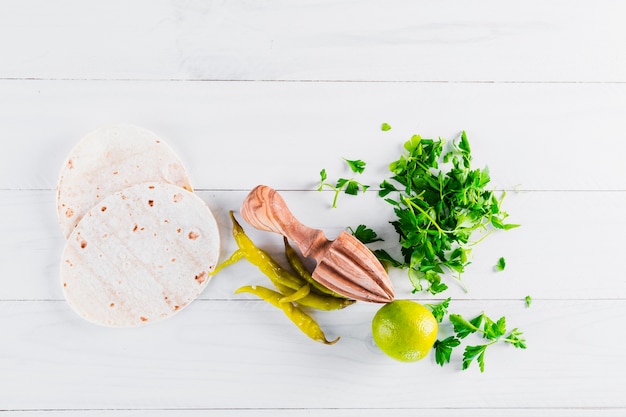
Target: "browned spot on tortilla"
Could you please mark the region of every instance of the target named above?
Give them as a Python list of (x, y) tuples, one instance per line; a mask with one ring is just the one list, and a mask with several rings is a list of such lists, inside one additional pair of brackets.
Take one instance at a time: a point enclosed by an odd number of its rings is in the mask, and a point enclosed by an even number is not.
[(68, 167), (69, 169), (73, 169), (73, 163), (72, 159), (69, 159), (68, 162)]
[(142, 322), (147, 322), (148, 320), (149, 319), (143, 316), (141, 316), (140, 319)]
[(176, 258), (172, 258), (171, 261), (172, 263), (176, 262)]
[(119, 171), (115, 171), (114, 170), (113, 175), (118, 175), (119, 173)]
[(65, 211), (66, 217), (70, 218), (74, 216), (74, 212), (71, 208), (67, 208), (66, 213)]
[(121, 197), (122, 200), (126, 200), (128, 197), (124, 194), (122, 194)]
[(115, 305), (115, 303), (110, 303), (109, 307), (113, 308)]
[(204, 283), (206, 280), (206, 272), (203, 271), (203, 272), (197, 275), (196, 275), (194, 279), (200, 284)]
[(63, 284), (63, 287), (67, 287), (67, 283), (65, 281)]
[(144, 231), (145, 229), (145, 227), (141, 227), (140, 230), (140, 231)]
[(183, 198), (183, 194), (181, 193), (176, 193), (173, 197), (173, 202), (178, 203), (176, 202), (180, 202)]
[(135, 224), (133, 230), (133, 232), (136, 232), (138, 230), (138, 226), (139, 225)]
[(107, 208), (106, 206), (102, 206), (100, 210), (103, 212), (104, 212), (108, 209)]
[(162, 142), (160, 140), (156, 140), (156, 143), (159, 144)]
[(81, 240), (80, 246), (82, 249), (86, 248), (87, 244), (87, 243), (84, 239), (82, 242)]
[(148, 200), (148, 205), (151, 207), (155, 206), (154, 205), (154, 200)]
[(174, 309), (176, 311), (180, 309), (180, 306), (176, 305), (175, 304)]
[(169, 220), (168, 219), (164, 219), (163, 223), (164, 222), (165, 223), (169, 223)]
[(193, 231), (190, 231), (188, 235), (188, 238), (191, 240), (196, 240), (199, 236), (199, 234)]
[(181, 227), (180, 229), (179, 227), (177, 230), (177, 233), (181, 233), (182, 231)]

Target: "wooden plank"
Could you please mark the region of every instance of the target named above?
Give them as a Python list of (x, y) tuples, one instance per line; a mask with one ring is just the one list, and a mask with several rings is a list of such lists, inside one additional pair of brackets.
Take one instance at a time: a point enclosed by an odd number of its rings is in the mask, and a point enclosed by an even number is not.
[[(519, 327), (526, 337), (529, 349), (523, 350), (496, 344), (487, 351), (485, 372), (481, 374), (475, 365), (461, 372), (461, 351), (454, 353), (450, 364), (442, 368), (434, 363), (432, 355), (414, 365), (396, 362), (380, 353), (371, 341), (369, 326), (377, 305), (361, 303), (344, 310), (315, 315), (329, 336), (342, 336), (336, 345), (326, 346), (310, 341), (272, 307), (258, 300), (238, 301), (201, 301), (165, 322), (136, 329), (111, 329), (92, 325), (75, 316), (63, 302), (44, 301), (0, 302), (0, 325), (5, 343), (0, 345), (0, 410), (87, 409), (99, 410), (124, 409), (227, 409), (389, 409), (435, 411), (498, 409), (579, 409), (580, 414), (600, 408), (607, 410), (626, 408), (622, 383), (626, 365), (622, 334), (617, 332), (626, 311), (625, 300), (536, 301), (530, 309), (507, 301), (458, 301), (451, 311), (469, 316), (484, 312), (495, 318), (505, 314), (509, 328)], [(480, 343), (482, 339), (470, 339), (466, 343)], [(451, 330), (443, 326), (442, 336)]]
[[(472, 263), (462, 277), (468, 293), (450, 276), (445, 281), (451, 289), (446, 293), (456, 299), (507, 299), (521, 304), (526, 295), (539, 299), (626, 299), (626, 287), (622, 278), (621, 247), (606, 240), (611, 230), (625, 230), (626, 222), (622, 212), (626, 202), (626, 192), (525, 192), (507, 194), (502, 207), (510, 213), (510, 222), (521, 223), (522, 227), (506, 232), (495, 232), (473, 248)], [(0, 300), (63, 300), (58, 276), (64, 241), (57, 224), (53, 191), (0, 191), (0, 226), (4, 236), (0, 245)], [(281, 191), (291, 209), (304, 224), (324, 230), (330, 240), (346, 228), (366, 224), (378, 232), (385, 241), (370, 245), (373, 249), (382, 248), (398, 256), (397, 236), (389, 223), (394, 217), (390, 206), (371, 192), (357, 197), (342, 195), (336, 210), (329, 208), (332, 195), (315, 191)], [(241, 285), (268, 283), (267, 279), (254, 267), (244, 260), (223, 270), (214, 278), (200, 298), (221, 300), (234, 298), (233, 291)], [(228, 211), (237, 211), (248, 192), (201, 191), (198, 195), (205, 200), (218, 219), (222, 243), (221, 259), (225, 259), (237, 248), (230, 234), (231, 226)], [(283, 241), (279, 235), (255, 230), (240, 219), (246, 230), (256, 243), (285, 265)], [(390, 273), (399, 298), (412, 298), (411, 287), (405, 271), (392, 269)], [(500, 256), (507, 260), (507, 268), (502, 272), (495, 272), (493, 268)], [(419, 298), (430, 298), (420, 293)]]
[(503, 4), (497, 0), (432, 2), (395, 0), (382, 5), (377, 1), (347, 2), (311, 0), (299, 2), (298, 7), (271, 1), (224, 3), (220, 2), (148, 0), (129, 2), (118, 0), (93, 5), (74, 0), (53, 3), (43, 0), (4, 2), (0, 14), (0, 50), (4, 51), (0, 78), (105, 79), (349, 80), (426, 81), (513, 81), (626, 82), (626, 55), (622, 42), (626, 34), (620, 19), (626, 10), (619, 0), (586, 1), (534, 0), (518, 4)]
[(356, 409), (247, 409), (237, 409), (204, 409), (190, 410), (186, 409), (164, 410), (70, 410), (12, 411), (11, 415), (19, 417), (63, 417), (67, 416), (96, 417), (137, 417), (152, 416), (157, 417), (170, 416), (175, 412), (177, 416), (186, 417), (196, 417), (208, 415), (229, 417), (236, 416), (291, 416), (295, 417), (306, 416), (351, 417), (390, 415), (401, 417), (414, 417), (418, 411), (433, 417), (500, 417), (504, 415), (512, 417), (526, 417), (530, 415), (539, 415), (543, 417), (623, 417), (625, 409), (571, 408), (550, 409), (542, 408), (501, 408), (453, 409), (427, 409), (423, 410), (390, 408)]
[[(153, 130), (175, 149), (186, 164), (196, 188), (210, 190), (249, 189), (261, 182), (280, 189), (313, 190), (318, 185), (320, 169), (326, 168), (331, 179), (352, 175), (341, 158), (362, 159), (369, 165), (359, 180), (376, 188), (383, 179), (389, 177), (388, 164), (401, 156), (403, 143), (414, 134), (453, 140), (465, 129), (471, 144), (475, 168), (489, 167), (493, 186), (501, 189), (548, 190), (626, 190), (626, 166), (621, 162), (626, 146), (620, 132), (626, 110), (626, 85), (577, 84), (476, 84), (332, 83), (135, 82), (53, 81), (0, 81), (0, 109), (5, 121), (0, 127), (0, 137), (7, 138), (0, 159), (0, 189), (55, 189), (61, 165), (73, 146), (87, 133), (101, 126), (116, 123), (133, 123)], [(381, 122), (389, 122), (393, 128), (388, 132), (381, 132)]]

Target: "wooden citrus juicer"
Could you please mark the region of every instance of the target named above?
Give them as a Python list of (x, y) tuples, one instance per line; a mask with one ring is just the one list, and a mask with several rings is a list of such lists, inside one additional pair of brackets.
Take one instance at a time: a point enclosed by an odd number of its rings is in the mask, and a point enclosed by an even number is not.
[(296, 219), (276, 190), (264, 185), (259, 185), (252, 190), (242, 204), (241, 214), (245, 221), (255, 228), (280, 234), (294, 241), (304, 256), (313, 258), (318, 262), (312, 274), (315, 280), (339, 294), (358, 300), (383, 303), (392, 301), (394, 297), (393, 286), (384, 268), (372, 252), (361, 242), (346, 231), (342, 231), (336, 239), (331, 241), (326, 238), (323, 231), (305, 226)]

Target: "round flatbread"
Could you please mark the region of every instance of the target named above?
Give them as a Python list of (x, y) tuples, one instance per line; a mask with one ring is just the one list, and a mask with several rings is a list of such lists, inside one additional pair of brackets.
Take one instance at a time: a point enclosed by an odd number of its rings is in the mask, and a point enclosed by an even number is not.
[(133, 186), (113, 194), (101, 201), (86, 214), (68, 238), (63, 252), (60, 277), (65, 297), (73, 309), (82, 317), (92, 322), (104, 325), (122, 327), (135, 326), (158, 321), (175, 314), (196, 298), (207, 285), (209, 274), (215, 267), (219, 257), (220, 241), (217, 223), (209, 208), (197, 195), (174, 185), (161, 183), (147, 183)]
[(117, 125), (98, 129), (85, 136), (69, 154), (62, 168), (57, 189), (57, 212), (60, 226), (63, 234), (67, 238), (85, 214), (89, 210), (104, 198), (124, 188), (137, 184), (148, 182), (163, 182), (173, 184), (191, 191), (192, 186), (183, 164), (171, 148), (153, 133), (145, 129), (130, 125)]

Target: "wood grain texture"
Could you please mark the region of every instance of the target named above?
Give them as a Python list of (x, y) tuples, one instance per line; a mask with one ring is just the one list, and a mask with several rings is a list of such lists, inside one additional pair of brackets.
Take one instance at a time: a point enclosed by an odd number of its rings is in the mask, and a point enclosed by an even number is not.
[[(344, 310), (315, 315), (329, 337), (340, 335), (342, 339), (336, 345), (328, 346), (313, 342), (289, 324), (281, 313), (265, 303), (250, 299), (238, 301), (203, 301), (192, 304), (178, 315), (160, 324), (132, 330), (102, 328), (88, 324), (73, 314), (64, 302), (4, 302), (0, 304), (0, 324), (6, 341), (0, 348), (0, 365), (3, 371), (0, 387), (3, 393), (3, 409), (117, 408), (162, 409), (183, 408), (233, 409), (240, 408), (373, 409), (381, 408), (419, 409), (507, 407), (572, 408), (626, 408), (626, 401), (622, 395), (625, 354), (619, 342), (607, 344), (604, 338), (594, 336), (613, 334), (626, 312), (625, 301), (537, 301), (529, 308), (507, 301), (457, 301), (451, 305), (453, 311), (468, 315), (479, 314), (482, 310), (495, 317), (506, 314), (508, 326), (523, 329), (529, 345), (527, 350), (517, 350), (509, 346), (492, 346), (487, 353), (485, 374), (481, 374), (476, 366), (462, 372), (459, 351), (448, 367), (440, 368), (431, 357), (414, 364), (396, 362), (380, 353), (372, 343), (370, 333), (371, 318), (377, 308), (372, 304), (357, 304)], [(12, 325), (18, 319), (21, 326)]]
[[(0, 81), (0, 111), (10, 123), (0, 124), (0, 137), (9, 138), (0, 154), (0, 189), (54, 189), (64, 159), (78, 140), (97, 127), (117, 123), (132, 123), (152, 130), (173, 148), (187, 166), (195, 189), (251, 189), (260, 183), (266, 183), (278, 189), (316, 189), (321, 168), (326, 168), (330, 178), (351, 175), (341, 157), (364, 160), (370, 164), (360, 179), (376, 187), (380, 178), (388, 174), (388, 164), (400, 155), (403, 143), (414, 134), (453, 140), (465, 129), (473, 150), (475, 167), (490, 167), (494, 187), (511, 190), (626, 190), (626, 167), (622, 162), (623, 136), (620, 129), (626, 109), (626, 84), (469, 84), (200, 82), (59, 81)], [(381, 132), (381, 122), (391, 123), (392, 131)]]
[[(106, 416), (119, 417), (137, 417), (152, 416), (159, 417), (175, 415), (183, 417), (194, 417), (210, 415), (227, 417), (238, 416), (292, 416), (296, 417), (318, 415), (333, 417), (354, 417), (372, 415), (392, 414), (399, 417), (412, 417), (417, 412), (413, 409), (384, 408), (374, 409), (323, 409), (315, 410), (296, 408), (270, 409), (249, 409), (237, 408), (239, 409), (153, 410), (126, 410), (122, 409), (94, 410), (43, 410), (35, 411), (29, 410), (12, 412), (11, 414), (20, 417), (40, 417), (77, 416), (102, 417)], [(515, 417), (526, 417), (530, 415), (546, 417), (581, 417), (593, 415), (599, 417), (622, 417), (624, 413), (624, 408), (607, 409), (589, 408), (568, 408), (564, 409), (534, 408), (481, 408), (469, 409), (465, 408), (457, 409), (452, 408), (444, 409), (429, 409), (422, 411), (433, 417), (498, 417), (504, 415)]]
[[(191, 410), (187, 409), (165, 410), (126, 410), (122, 409), (94, 410), (27, 410), (15, 411), (10, 414), (20, 417), (40, 417), (77, 416), (102, 417), (106, 416), (119, 417), (139, 417), (150, 416), (159, 417), (175, 415), (183, 417), (194, 417), (210, 415), (227, 417), (238, 416), (292, 416), (296, 417), (318, 415), (333, 417), (354, 417), (372, 415), (392, 414), (399, 417), (414, 417), (416, 412), (414, 409), (383, 408), (375, 409), (321, 409), (315, 410), (296, 408), (270, 409), (247, 409), (240, 408), (236, 409), (199, 409)], [(469, 409), (465, 408), (457, 409), (452, 408), (444, 409), (429, 409), (421, 411), (433, 417), (498, 417), (504, 415), (515, 417), (526, 417), (530, 415), (546, 417), (582, 417), (591, 415), (599, 417), (622, 417), (624, 413), (624, 408), (607, 409), (589, 408), (568, 408), (564, 409), (534, 408), (481, 408)]]
[[(626, 3), (618, 0), (530, 0), (519, 4), (494, 0), (436, 2), (396, 0), (388, 2), (307, 0), (297, 3), (266, 1), (137, 0), (81, 1), (8, 0), (0, 2), (0, 330), (0, 414), (28, 416), (258, 416), (480, 416), (613, 417), (626, 415), (624, 337), (620, 331), (626, 312), (626, 287), (619, 239), (626, 228), (626, 171), (623, 123), (626, 112), (626, 27), (622, 24)], [(115, 123), (131, 123), (150, 129), (169, 143), (188, 167), (194, 187), (219, 220), (223, 259), (235, 250), (227, 211), (238, 210), (249, 189), (263, 183), (278, 189), (300, 221), (333, 237), (349, 226), (370, 225), (385, 239), (372, 247), (397, 251), (391, 207), (378, 198), (375, 189), (411, 134), (452, 139), (467, 131), (476, 167), (489, 166), (494, 190), (507, 192), (503, 207), (522, 228), (491, 235), (477, 246), (463, 280), (468, 292), (450, 278), (451, 311), (471, 316), (483, 311), (495, 318), (505, 314), (509, 328), (520, 327), (529, 343), (526, 351), (504, 346), (490, 346), (483, 375), (475, 366), (461, 372), (461, 350), (454, 353), (451, 366), (438, 367), (432, 356), (417, 364), (400, 364), (382, 355), (372, 343), (369, 327), (377, 305), (360, 302), (342, 311), (315, 314), (328, 337), (342, 336), (335, 346), (323, 346), (307, 339), (270, 305), (233, 291), (241, 285), (269, 283), (258, 270), (243, 260), (219, 272), (196, 301), (172, 319), (140, 329), (111, 329), (89, 324), (73, 313), (63, 298), (59, 282), (59, 259), (65, 242), (56, 222), (55, 188), (63, 159), (78, 140), (93, 129)], [(315, 191), (322, 167), (334, 178), (351, 175), (342, 158), (363, 159), (369, 164), (359, 179), (373, 188), (359, 197), (340, 195), (337, 209), (331, 209), (332, 193)], [(404, 271), (391, 271), (397, 297), (431, 303), (442, 299), (413, 292)], [(281, 236), (244, 227), (255, 242), (282, 260)], [(506, 270), (496, 273), (493, 267), (501, 255), (507, 260)], [(383, 121), (392, 125), (392, 131), (381, 132)], [(528, 294), (534, 300), (529, 308), (523, 302)]]
[[(506, 232), (497, 232), (489, 236), (472, 250), (472, 263), (462, 277), (468, 293), (450, 277), (446, 278), (451, 296), (461, 299), (494, 299), (521, 300), (527, 295), (540, 299), (584, 300), (610, 300), (626, 298), (626, 282), (622, 273), (621, 247), (603, 242), (612, 231), (626, 230), (626, 221), (622, 215), (626, 200), (626, 192), (532, 192), (508, 193), (502, 205), (510, 214), (509, 221), (521, 223), (522, 227)], [(63, 300), (58, 277), (59, 266), (64, 240), (57, 225), (53, 191), (0, 191), (0, 225), (6, 236), (0, 243), (0, 300)], [(399, 250), (395, 233), (389, 222), (394, 217), (390, 206), (372, 192), (357, 196), (341, 195), (337, 209), (330, 208), (331, 193), (312, 191), (290, 191), (281, 193), (295, 214), (313, 227), (322, 228), (331, 240), (348, 226), (354, 227), (363, 222), (379, 232), (384, 241), (370, 245), (371, 249), (382, 248), (397, 256)], [(203, 191), (198, 193), (211, 209), (218, 221), (222, 242), (221, 259), (226, 259), (236, 248), (231, 232), (231, 225), (228, 212), (234, 209), (244, 229), (256, 243), (286, 265), (282, 238), (276, 234), (257, 230), (246, 224), (237, 213), (247, 191)], [(201, 298), (215, 300), (233, 299), (233, 290), (244, 284), (266, 284), (270, 282), (254, 267), (244, 260), (226, 268), (212, 279)], [(411, 286), (404, 270), (391, 270), (390, 275), (398, 298), (412, 298)], [(507, 260), (507, 268), (502, 272), (495, 272), (493, 267), (501, 255)], [(365, 206), (373, 209), (361, 210)]]
[(193, 0), (147, 0), (128, 2), (117, 0), (89, 5), (77, 0), (66, 0), (60, 4), (36, 0), (3, 3), (0, 15), (0, 48), (3, 52), (3, 64), (0, 68), (0, 78), (93, 79), (331, 80), (440, 81), (491, 81), (624, 82), (626, 72), (626, 52), (623, 47), (623, 28), (619, 17), (624, 15), (626, 6), (619, 0), (586, 1), (534, 0), (521, 3), (503, 3), (496, 0), (433, 2), (397, 0), (387, 2), (365, 1), (360, 2), (307, 0), (294, 5), (287, 2), (264, 1), (250, 2), (228, 2)]

